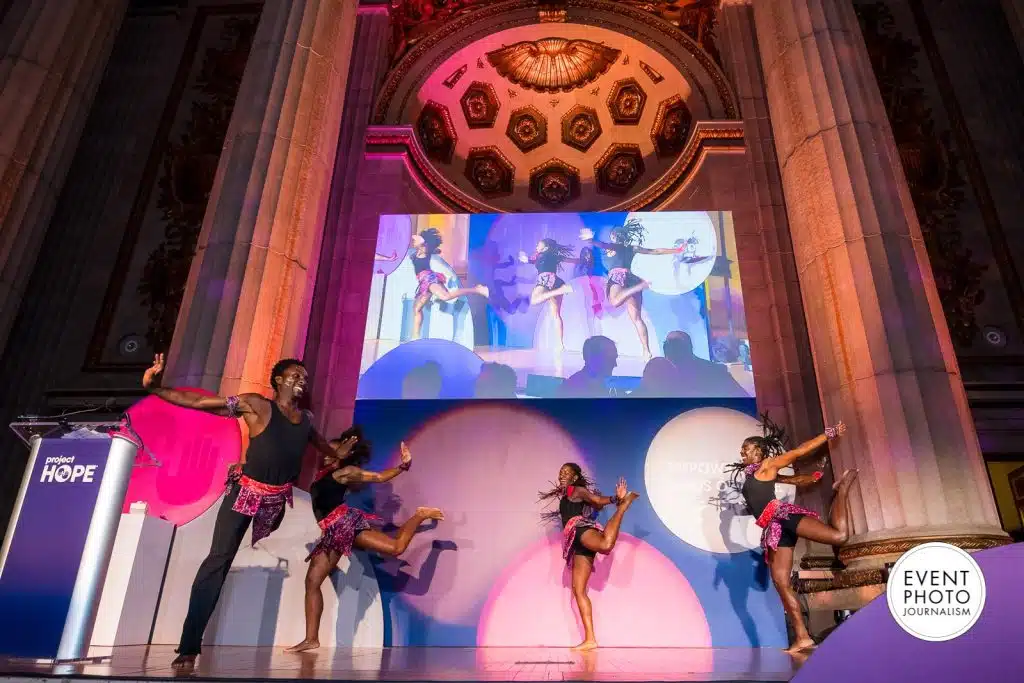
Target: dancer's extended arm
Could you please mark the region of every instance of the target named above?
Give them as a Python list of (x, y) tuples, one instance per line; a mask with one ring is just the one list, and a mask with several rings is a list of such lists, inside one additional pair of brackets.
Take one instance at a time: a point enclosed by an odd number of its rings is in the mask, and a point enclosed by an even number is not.
[(160, 387), (158, 378), (164, 368), (164, 354), (157, 354), (151, 367), (145, 371), (142, 381), (143, 387), (150, 393), (175, 406), (202, 411), (226, 417), (240, 417), (255, 416), (257, 412), (256, 403), (268, 400), (261, 395), (249, 393), (227, 398), (219, 396), (206, 396), (195, 392)]
[(846, 431), (845, 423), (840, 422), (834, 427), (828, 428), (825, 433), (819, 435), (803, 443), (796, 448), (788, 451), (777, 457), (767, 459), (762, 462), (759, 472), (769, 474), (777, 474), (778, 470), (792, 465), (795, 461), (812, 454), (825, 445), (828, 441), (841, 435)]
[(611, 497), (605, 496), (598, 496), (586, 488), (578, 487), (574, 487), (572, 495), (596, 510), (600, 510), (607, 505), (617, 504), (628, 491), (624, 478), (621, 477), (616, 487), (616, 495)]
[(663, 248), (655, 248), (655, 249), (640, 247), (636, 247), (634, 251), (638, 254), (653, 255), (671, 255), (680, 253), (685, 249), (685, 245), (681, 247)]
[(411, 454), (406, 444), (401, 442), (401, 464), (397, 467), (390, 468), (379, 472), (364, 470), (355, 466), (346, 466), (335, 471), (332, 476), (340, 483), (344, 484), (361, 483), (385, 483), (395, 478), (400, 474), (411, 467)]
[(778, 475), (776, 479), (777, 483), (793, 485), (799, 487), (804, 487), (811, 486), (818, 483), (823, 477), (823, 473), (819, 471), (812, 474), (798, 475)]

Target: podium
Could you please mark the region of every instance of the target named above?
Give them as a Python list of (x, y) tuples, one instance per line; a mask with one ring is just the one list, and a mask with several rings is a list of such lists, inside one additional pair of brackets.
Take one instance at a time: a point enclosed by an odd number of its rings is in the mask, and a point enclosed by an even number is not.
[(53, 661), (75, 661), (86, 657), (130, 478), (140, 445), (137, 439), (121, 430), (121, 423), (103, 422), (78, 423), (34, 421), (11, 424), (12, 428), (30, 448), (30, 454), (0, 555), (0, 625), (0, 656)]

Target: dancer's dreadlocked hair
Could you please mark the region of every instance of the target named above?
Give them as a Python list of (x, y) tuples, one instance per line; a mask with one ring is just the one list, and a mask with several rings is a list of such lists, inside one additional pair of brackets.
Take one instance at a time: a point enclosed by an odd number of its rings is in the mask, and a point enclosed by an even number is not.
[[(570, 485), (575, 487), (586, 488), (596, 495), (600, 495), (596, 489), (592, 480), (583, 472), (581, 467), (576, 462), (564, 463), (563, 467), (569, 466), (573, 471), (576, 477)], [(552, 488), (547, 491), (543, 491), (539, 492), (539, 501), (559, 500), (565, 493), (565, 489), (552, 481)], [(560, 522), (560, 514), (557, 508), (542, 513), (541, 515), (543, 522)]]
[[(764, 458), (776, 457), (788, 451), (787, 443), (788, 439), (784, 428), (770, 419), (767, 414), (761, 414), (759, 425), (762, 431), (762, 436), (750, 436), (744, 440), (743, 447), (754, 445), (760, 450)], [(745, 469), (745, 465), (741, 462), (726, 465), (726, 471), (731, 472), (730, 483), (737, 488), (742, 485), (738, 477)]]
[(443, 241), (440, 231), (436, 228), (429, 228), (419, 233), (420, 237), (424, 240), (427, 254), (432, 254), (437, 253)]
[(564, 261), (573, 257), (573, 251), (571, 247), (567, 245), (563, 245), (551, 238), (545, 238), (540, 241), (547, 249), (547, 251), (555, 256), (559, 264)]
[(623, 226), (612, 229), (612, 234), (615, 236), (617, 243), (627, 246), (642, 246), (646, 235), (647, 230), (638, 218), (630, 218)]

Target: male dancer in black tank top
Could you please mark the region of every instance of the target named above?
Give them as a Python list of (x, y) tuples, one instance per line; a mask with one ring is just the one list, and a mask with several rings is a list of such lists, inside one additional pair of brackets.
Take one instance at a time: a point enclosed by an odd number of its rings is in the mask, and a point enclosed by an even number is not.
[(227, 493), (220, 507), (214, 529), (210, 553), (200, 566), (193, 584), (177, 657), (171, 665), (176, 671), (185, 673), (193, 669), (196, 657), (200, 654), (203, 634), (216, 605), (229, 569), (249, 524), (253, 524), (253, 545), (280, 526), (286, 504), (291, 503), (291, 487), (300, 474), (302, 459), (308, 444), (312, 443), (321, 453), (331, 457), (345, 454), (354, 444), (354, 439), (333, 448), (312, 426), (311, 415), (298, 407), (298, 401), (306, 391), (308, 375), (301, 361), (287, 358), (275, 364), (270, 377), (274, 393), (273, 400), (252, 393), (229, 397), (205, 396), (196, 393), (159, 387), (158, 377), (164, 368), (164, 356), (158, 353), (153, 364), (144, 374), (142, 384), (150, 393), (176, 406), (199, 410), (230, 418), (242, 417), (248, 425), (250, 440), (244, 464), (232, 466), (229, 476)]
[[(331, 443), (339, 446), (339, 456), (326, 458), (310, 490), (313, 510), (322, 534), (306, 561), (310, 562), (305, 581), (305, 606), (306, 634), (303, 641), (288, 650), (295, 653), (319, 648), (319, 630), (323, 609), (322, 585), (343, 556), (348, 556), (354, 548), (395, 558), (405, 552), (420, 525), (427, 520), (444, 520), (444, 515), (439, 508), (419, 507), (410, 519), (401, 524), (394, 538), (370, 527), (376, 517), (346, 505), (344, 501), (349, 486), (361, 483), (385, 483), (411, 468), (411, 454), (405, 443), (401, 444), (401, 460), (399, 466), (376, 472), (360, 469), (370, 458), (370, 446), (359, 427), (352, 427)], [(354, 445), (346, 452), (344, 444), (354, 441)]]

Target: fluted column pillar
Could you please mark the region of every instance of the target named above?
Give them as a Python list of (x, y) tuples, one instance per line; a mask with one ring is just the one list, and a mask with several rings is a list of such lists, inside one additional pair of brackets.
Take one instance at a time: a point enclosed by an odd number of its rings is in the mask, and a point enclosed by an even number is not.
[(923, 540), (940, 538), (967, 548), (989, 547), (1008, 540), (1000, 525), (958, 367), (909, 191), (852, 4), (847, 0), (759, 0), (753, 4), (758, 42), (819, 391), (826, 421), (846, 420), (851, 430), (832, 450), (835, 469), (860, 468), (860, 483), (851, 496), (854, 535), (839, 556), (853, 569), (879, 565)]
[(127, 0), (92, 0), (84, 3), (64, 0), (13, 0), (2, 14), (0, 26), (0, 354), (7, 340), (100, 81), (127, 5)]
[(358, 0), (266, 0), (226, 137), (169, 355), (168, 382), (228, 393), (263, 390), (269, 386), (268, 372), (276, 359), (302, 356), (331, 179), (337, 147)]

